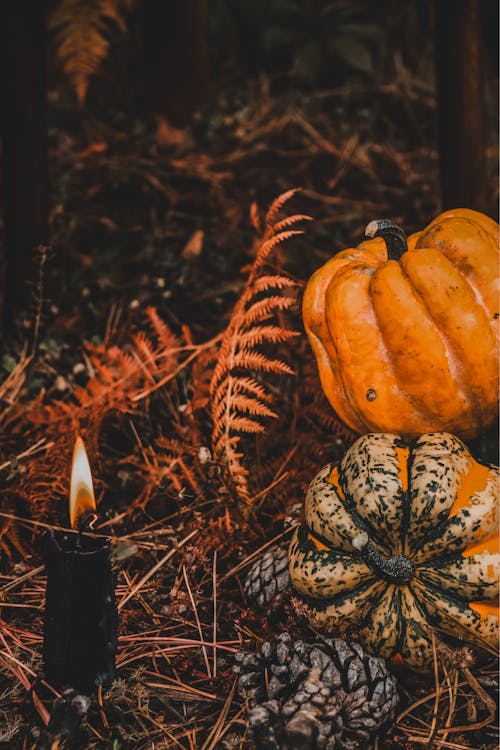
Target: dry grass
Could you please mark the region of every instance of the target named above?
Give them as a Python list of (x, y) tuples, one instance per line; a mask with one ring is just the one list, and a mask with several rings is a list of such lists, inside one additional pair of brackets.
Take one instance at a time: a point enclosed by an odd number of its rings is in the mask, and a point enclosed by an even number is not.
[[(305, 238), (276, 248), (271, 272), (289, 274), (299, 285), (332, 252), (359, 238), (369, 220), (386, 214), (412, 231), (438, 211), (436, 155), (428, 135), (405, 140), (405, 131), (432, 117), (433, 100), (408, 77), (396, 84), (365, 92), (351, 88), (312, 93), (307, 108), (271, 93), (265, 80), (250, 86), (245, 107), (229, 111), (217, 137), (201, 136), (189, 150), (161, 154), (148, 133), (134, 139), (101, 123), (85, 143), (56, 129), (54, 159), (59, 175), (68, 175), (53, 221), (55, 244), (69, 247), (80, 291), (60, 313), (37, 319), (38, 338), (59, 337), (75, 354), (66, 358), (28, 344), (17, 354), (17, 363), (0, 387), (3, 434), (0, 476), (3, 480), (0, 542), (6, 557), (0, 578), (0, 748), (49, 747), (60, 740), (56, 729), (44, 735), (58, 693), (40, 678), (45, 579), (40, 549), (45, 526), (64, 528), (69, 452), (74, 426), (63, 436), (49, 420), (32, 429), (27, 421), (42, 380), (44, 405), (72, 404), (79, 387), (72, 368), (82, 361), (88, 379), (95, 377), (98, 365), (80, 339), (99, 330), (104, 353), (115, 343), (122, 347), (146, 325), (138, 310), (157, 306), (182, 343), (170, 344), (171, 368), (157, 348), (153, 377), (142, 352), (133, 362), (134, 389), (121, 379), (127, 409), (112, 411), (84, 424), (94, 462), (102, 524), (95, 532), (112, 537), (120, 622), (118, 657), (119, 680), (109, 693), (95, 697), (81, 731), (66, 746), (109, 750), (177, 748), (203, 750), (249, 747), (245, 708), (234, 689), (233, 654), (286, 628), (303, 636), (304, 629), (286, 600), (278, 614), (258, 613), (247, 606), (242, 585), (246, 569), (266, 548), (290, 532), (298, 517), (306, 486), (321, 465), (340, 456), (354, 436), (335, 418), (320, 391), (312, 356), (303, 336), (279, 343), (279, 351), (297, 374), (266, 380), (278, 418), (266, 422), (266, 434), (239, 437), (240, 460), (248, 471), (248, 497), (241, 498), (222, 457), (212, 450), (209, 382), (233, 306), (246, 284), (239, 268), (254, 260), (248, 212), (253, 194), (263, 203), (297, 183), (304, 187), (293, 208), (316, 217)], [(380, 750), (420, 748), (494, 748), (491, 734), (493, 674), (487, 660), (475, 664), (436, 650), (434, 679), (400, 675), (406, 704), (388, 738), (377, 740)], [(197, 260), (181, 250), (200, 225), (216, 262)], [(405, 111), (399, 134), (381, 147), (379, 137), (385, 125), (397, 128), (384, 112), (389, 105)], [(352, 132), (352, 103), (364, 101), (378, 111), (374, 119)], [(149, 273), (124, 277), (117, 259), (128, 255)], [(80, 250), (91, 231), (94, 248), (111, 246), (109, 257), (94, 250), (91, 260)], [(97, 284), (106, 263), (118, 265), (108, 287)], [(299, 329), (298, 310), (289, 319), (277, 314), (280, 328)], [(127, 137), (127, 159), (119, 155)], [(67, 386), (61, 397), (60, 377)]]

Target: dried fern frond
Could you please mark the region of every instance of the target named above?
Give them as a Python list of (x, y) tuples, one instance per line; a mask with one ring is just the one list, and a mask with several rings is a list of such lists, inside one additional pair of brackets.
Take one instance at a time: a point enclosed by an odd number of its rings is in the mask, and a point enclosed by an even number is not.
[[(296, 337), (299, 333), (285, 327), (277, 322), (277, 315), (293, 307), (297, 299), (289, 293), (298, 284), (285, 275), (266, 273), (264, 269), (273, 250), (279, 245), (302, 231), (294, 228), (298, 222), (310, 218), (302, 215), (293, 215), (277, 223), (277, 217), (284, 204), (297, 192), (292, 190), (278, 197), (271, 206), (265, 218), (263, 234), (257, 244), (257, 252), (245, 287), (234, 309), (228, 326), (223, 337), (217, 361), (210, 384), (211, 411), (213, 424), (212, 443), (215, 458), (224, 462), (239, 497), (249, 503), (251, 499), (248, 481), (248, 471), (244, 465), (240, 442), (240, 433), (256, 434), (265, 432), (265, 420), (277, 416), (270, 406), (272, 397), (268, 388), (256, 378), (256, 373), (271, 373), (277, 375), (290, 375), (294, 372), (286, 362), (259, 349), (262, 345), (275, 347)], [(255, 208), (252, 208), (252, 218), (256, 226), (260, 225)]]
[(96, 74), (108, 53), (110, 42), (110, 35), (113, 31), (126, 32), (125, 11), (132, 6), (134, 0), (59, 0), (49, 20), (49, 28), (54, 29), (58, 56), (62, 63), (64, 71), (73, 84), (79, 103), (84, 103), (90, 77)]
[[(13, 518), (2, 518), (0, 521), (0, 556), (12, 563), (12, 554), (16, 550), (23, 558), (29, 553), (21, 540), (19, 527)], [(2, 509), (4, 513), (9, 513), (14, 516), (16, 512), (15, 504), (11, 501), (7, 500), (7, 504), (4, 499), (2, 503)]]
[(71, 424), (76, 429), (85, 428), (87, 422), (91, 418), (95, 430), (98, 426), (98, 418), (112, 411), (126, 413), (137, 408), (134, 397), (149, 383), (163, 377), (176, 368), (182, 348), (176, 337), (154, 308), (147, 308), (146, 313), (147, 320), (152, 331), (151, 336), (142, 330), (133, 336), (130, 344), (126, 347), (86, 344), (87, 356), (93, 374), (85, 386), (76, 388), (73, 392), (71, 401), (59, 401), (44, 403), (43, 394), (33, 403), (31, 408), (26, 411), (24, 419), (34, 426), (51, 425), (51, 436), (56, 437), (55, 432), (60, 424), (65, 432)]
[(191, 372), (191, 386), (192, 392), (190, 402), (188, 406), (188, 414), (194, 414), (207, 408), (210, 402), (210, 384), (213, 371), (217, 360), (218, 350), (216, 346), (212, 345), (202, 351), (193, 364)]
[(145, 313), (151, 333), (141, 332), (131, 337), (131, 341), (126, 346), (87, 345), (86, 350), (89, 368), (93, 373), (85, 386), (75, 388), (67, 400), (55, 400), (43, 392), (28, 405), (19, 405), (17, 413), (12, 416), (10, 427), (13, 432), (22, 432), (34, 442), (42, 436), (49, 438), (54, 447), (29, 462), (24, 475), (20, 478), (17, 489), (21, 496), (33, 503), (35, 515), (48, 512), (46, 503), (64, 496), (67, 491), (66, 482), (69, 475), (68, 463), (76, 433), (82, 433), (91, 452), (97, 448), (103, 419), (112, 414), (115, 419), (128, 414), (147, 411), (148, 401), (135, 399), (138, 393), (175, 371), (183, 350), (177, 338), (153, 308), (148, 308)]
[(145, 508), (153, 496), (160, 491), (170, 491), (181, 497), (186, 493), (192, 497), (202, 497), (205, 478), (198, 456), (199, 450), (196, 446), (190, 445), (183, 441), (161, 435), (155, 439), (154, 446), (141, 447), (140, 453), (126, 459), (125, 463), (134, 468), (134, 473), (142, 483), (142, 489), (133, 504), (132, 508)]
[[(15, 494), (29, 505), (33, 517), (48, 522), (54, 520), (56, 516), (55, 512), (58, 502), (64, 502), (66, 507), (69, 489), (70, 467), (71, 457), (77, 428), (61, 429), (61, 424), (55, 427), (57, 437), (47, 448), (44, 452), (26, 463), (15, 487)], [(96, 448), (96, 439), (90, 430), (85, 433), (86, 444), (92, 459)], [(94, 484), (97, 491), (99, 482), (95, 476)], [(51, 426), (45, 424), (45, 431), (49, 432)]]
[(158, 314), (155, 307), (147, 307), (146, 314), (149, 332), (141, 330), (133, 336), (133, 342), (132, 353), (143, 366), (148, 375), (150, 380), (158, 380), (173, 370), (178, 362), (178, 356), (180, 349), (180, 343), (177, 337), (166, 323)]
[(57, 400), (44, 403), (44, 393), (32, 403), (23, 416), (23, 423), (27, 423), (33, 428), (45, 428), (50, 425), (50, 438), (57, 440), (69, 430), (74, 432), (85, 429), (90, 422), (97, 433), (101, 420), (107, 413), (115, 411), (124, 413), (133, 409), (132, 397), (146, 380), (147, 374), (141, 365), (139, 358), (117, 346), (107, 347), (103, 345), (94, 346), (88, 343), (87, 350), (88, 360), (94, 372), (85, 387), (74, 388), (72, 401)]
[(20, 391), (26, 379), (27, 371), (33, 359), (32, 355), (28, 355), (25, 349), (20, 358), (11, 371), (0, 385), (0, 423), (6, 418), (11, 410), (15, 405)]

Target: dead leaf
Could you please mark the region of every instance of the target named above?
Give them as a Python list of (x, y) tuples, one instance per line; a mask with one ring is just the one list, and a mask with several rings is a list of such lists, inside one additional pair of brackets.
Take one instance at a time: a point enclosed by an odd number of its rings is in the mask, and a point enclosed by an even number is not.
[(204, 230), (196, 230), (190, 237), (183, 249), (181, 255), (184, 260), (191, 260), (197, 257), (201, 254), (203, 246), (204, 234)]

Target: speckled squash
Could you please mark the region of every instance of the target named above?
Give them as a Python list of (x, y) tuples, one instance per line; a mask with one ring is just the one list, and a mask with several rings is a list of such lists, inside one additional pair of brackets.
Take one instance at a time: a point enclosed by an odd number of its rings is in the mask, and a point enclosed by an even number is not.
[(498, 645), (498, 575), (500, 561), (498, 531), (498, 468), (477, 463), (459, 439), (447, 433), (424, 434), (412, 443), (390, 434), (369, 434), (362, 437), (348, 450), (339, 464), (325, 465), (310, 485), (305, 504), (305, 519), (292, 538), (289, 553), (291, 584), (307, 603), (310, 622), (315, 629), (333, 635), (355, 625), (356, 637), (369, 652), (387, 659), (399, 655), (408, 665), (425, 670), (432, 665), (431, 631), (465, 637), (466, 641)]
[(424, 230), (406, 238), (401, 229), (386, 219), (371, 222), (365, 230), (367, 239), (357, 247), (340, 252), (315, 273), (308, 282), (303, 299), (304, 325), (316, 356), (323, 389), (336, 412), (357, 433), (388, 432), (414, 437), (425, 432), (446, 431), (467, 438), (477, 436), (491, 424), (498, 413), (499, 277), (499, 227), (492, 219), (474, 210), (458, 209), (441, 214)]

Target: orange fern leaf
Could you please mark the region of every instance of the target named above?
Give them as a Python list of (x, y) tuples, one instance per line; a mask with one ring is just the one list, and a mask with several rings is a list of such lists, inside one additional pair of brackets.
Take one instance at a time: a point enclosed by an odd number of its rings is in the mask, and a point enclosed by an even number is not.
[(68, 394), (67, 400), (51, 400), (51, 393), (42, 393), (27, 405), (20, 406), (17, 414), (13, 418), (13, 432), (21, 431), (35, 442), (43, 436), (47, 437), (53, 447), (31, 461), (26, 471), (19, 481), (17, 489), (20, 495), (33, 500), (35, 516), (41, 509), (45, 510), (49, 498), (56, 499), (67, 492), (67, 487), (59, 485), (57, 477), (69, 477), (68, 466), (59, 465), (59, 461), (67, 462), (76, 433), (83, 433), (89, 448), (88, 436), (97, 444), (103, 420), (112, 414), (115, 418), (128, 413), (147, 410), (147, 401), (136, 401), (136, 394), (175, 371), (182, 351), (177, 338), (151, 307), (146, 313), (152, 334), (139, 333), (123, 346), (87, 345), (86, 351), (92, 375), (85, 386), (78, 387)]
[(253, 288), (255, 294), (266, 291), (270, 288), (279, 289), (292, 288), (297, 287), (298, 283), (294, 280), (288, 277), (280, 275), (263, 275), (255, 280)]
[[(296, 295), (291, 294), (299, 284), (285, 275), (265, 272), (265, 267), (274, 248), (303, 231), (289, 228), (310, 217), (295, 215), (276, 222), (277, 217), (285, 202), (297, 192), (292, 190), (277, 198), (271, 206), (266, 216), (264, 232), (257, 244), (255, 260), (250, 270), (246, 285), (234, 309), (228, 326), (224, 334), (210, 384), (210, 398), (213, 427), (212, 438), (214, 457), (224, 462), (238, 496), (246, 502), (251, 500), (248, 482), (248, 471), (243, 463), (243, 454), (239, 446), (241, 433), (257, 434), (266, 432), (265, 420), (277, 416), (269, 405), (273, 398), (267, 387), (256, 379), (255, 373), (268, 373), (276, 375), (290, 375), (294, 372), (286, 362), (259, 349), (263, 345), (267, 347), (289, 341), (300, 334), (277, 323), (278, 314), (289, 309), (296, 304)], [(256, 209), (252, 207), (253, 224), (258, 226)]]
[(55, 31), (57, 55), (62, 63), (64, 71), (73, 84), (79, 103), (83, 104), (88, 86), (89, 78), (97, 72), (108, 53), (110, 42), (110, 33), (117, 30), (126, 33), (125, 11), (131, 4), (130, 0), (59, 0), (52, 12), (49, 21), (50, 28)]
[[(233, 400), (233, 408), (237, 409), (242, 412), (247, 412), (254, 415), (264, 417), (276, 417), (277, 415), (267, 406), (258, 399), (254, 397), (245, 396), (241, 394), (235, 393)], [(218, 402), (217, 407), (214, 412), (217, 418), (223, 417), (227, 405), (224, 399), (223, 399)]]
[(251, 305), (244, 313), (244, 321), (246, 325), (252, 324), (257, 322), (261, 322), (271, 317), (279, 310), (285, 310), (291, 307), (295, 304), (295, 298), (272, 295), (259, 300)]
[(236, 393), (246, 391), (251, 393), (261, 401), (272, 401), (272, 395), (266, 391), (265, 387), (252, 378), (248, 377), (241, 377), (233, 381), (233, 392)]
[(51, 424), (54, 433), (54, 426), (61, 423), (64, 431), (70, 420), (76, 427), (102, 411), (103, 415), (112, 411), (127, 412), (137, 408), (133, 397), (147, 384), (160, 378), (173, 371), (177, 365), (180, 349), (178, 340), (164, 321), (160, 319), (155, 309), (149, 307), (146, 312), (148, 320), (153, 330), (154, 339), (141, 332), (132, 337), (132, 343), (125, 347), (87, 344), (87, 354), (94, 373), (85, 386), (74, 388), (72, 402), (58, 401), (43, 405), (38, 399), (26, 415), (32, 425), (39, 426)]
[(274, 234), (261, 244), (259, 251), (254, 264), (254, 269), (256, 270), (262, 266), (276, 247), (283, 242), (295, 236), (302, 234), (304, 230), (293, 230), (290, 229)]
[(240, 342), (242, 348), (249, 348), (257, 344), (262, 344), (264, 341), (270, 343), (281, 343), (295, 338), (297, 332), (285, 329), (276, 325), (267, 325), (265, 326), (257, 326), (242, 334)]
[(203, 495), (205, 479), (197, 455), (199, 451), (196, 447), (168, 437), (161, 435), (156, 438), (154, 446), (141, 447), (140, 454), (128, 458), (124, 461), (134, 468), (134, 473), (142, 481), (142, 489), (133, 504), (132, 508), (144, 508), (159, 489), (163, 492), (168, 488), (178, 495), (187, 491), (190, 495), (199, 496)]
[(276, 219), (283, 207), (301, 188), (292, 188), (279, 196), (273, 201), (268, 210), (265, 218), (266, 232), (278, 231), (280, 230), (276, 230)]
[(235, 356), (233, 360), (233, 366), (274, 373), (283, 375), (285, 374), (294, 375), (293, 369), (284, 362), (278, 359), (272, 359), (261, 353), (253, 350), (242, 349)]
[(146, 310), (146, 315), (153, 331), (155, 334), (160, 348), (166, 352), (169, 352), (179, 346), (179, 343), (177, 338), (168, 325), (158, 314), (157, 309), (149, 305)]

